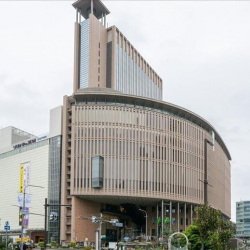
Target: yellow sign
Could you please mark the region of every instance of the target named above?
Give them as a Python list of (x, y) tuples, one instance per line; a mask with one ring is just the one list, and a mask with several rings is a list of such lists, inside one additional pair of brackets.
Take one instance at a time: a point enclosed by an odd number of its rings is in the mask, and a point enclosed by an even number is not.
[(23, 163), (20, 167), (20, 188), (19, 192), (22, 193), (23, 193), (23, 189), (24, 179), (24, 166)]
[[(25, 242), (29, 242), (31, 240), (28, 238), (23, 238), (24, 243)], [(21, 238), (16, 238), (15, 241), (17, 242), (21, 242)]]

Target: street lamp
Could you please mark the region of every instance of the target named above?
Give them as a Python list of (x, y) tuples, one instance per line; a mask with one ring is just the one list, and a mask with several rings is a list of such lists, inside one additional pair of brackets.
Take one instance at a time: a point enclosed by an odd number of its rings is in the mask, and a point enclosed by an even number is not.
[(45, 187), (33, 185), (27, 185), (26, 187), (25, 185), (23, 196), (23, 201), (22, 212), (22, 216), (21, 231), (21, 248), (19, 249), (23, 250), (23, 234), (24, 222), (24, 218), (25, 202), (25, 198), (26, 192), (25, 192), (27, 187), (32, 187), (43, 188)]
[(141, 211), (145, 213), (146, 223), (146, 235), (145, 233), (146, 239), (146, 243), (147, 241), (147, 216), (148, 218), (147, 213), (145, 210), (139, 209)]
[[(96, 249), (101, 249), (101, 240), (102, 224), (105, 223), (110, 223), (114, 226), (120, 226), (116, 224), (119, 224), (119, 220), (118, 219), (114, 219), (108, 220), (103, 219), (102, 213), (100, 213), (100, 217), (94, 216), (91, 217), (92, 221), (92, 223), (98, 223), (99, 221), (99, 229), (97, 230), (96, 231), (95, 239), (96, 243)], [(83, 216), (82, 218), (84, 218)]]

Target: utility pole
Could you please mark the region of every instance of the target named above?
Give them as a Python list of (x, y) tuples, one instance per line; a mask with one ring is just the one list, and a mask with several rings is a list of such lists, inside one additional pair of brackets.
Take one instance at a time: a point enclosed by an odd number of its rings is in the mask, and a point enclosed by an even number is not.
[(100, 227), (99, 232), (100, 230), (99, 235), (99, 250), (101, 250), (101, 239), (102, 225), (102, 213), (100, 213)]
[(44, 226), (45, 230), (44, 237), (44, 249), (46, 249), (47, 239), (47, 209), (48, 205), (47, 202), (47, 198), (45, 198), (45, 206), (44, 204), (45, 210), (45, 222)]
[(25, 203), (26, 188), (28, 187), (32, 187), (43, 188), (45, 187), (33, 185), (28, 185), (24, 187), (23, 199), (22, 212), (22, 216), (21, 231), (21, 248), (19, 249), (23, 250), (23, 237), (24, 221), (24, 215), (26, 210)]
[(7, 234), (8, 230), (6, 230), (6, 250), (9, 248), (7, 248), (8, 246), (8, 235)]
[(123, 226), (123, 223), (119, 223), (118, 219), (114, 219), (108, 220), (103, 219), (102, 214), (103, 213), (100, 213), (100, 217), (94, 216), (91, 217), (92, 221), (92, 223), (98, 223), (99, 221), (99, 228), (94, 232), (96, 232), (95, 236), (96, 248), (94, 249), (99, 250), (101, 250), (101, 235), (102, 227), (102, 223), (110, 223), (114, 225), (115, 226), (119, 227)]
[(10, 230), (9, 222), (7, 221), (6, 220), (4, 228), (6, 231), (6, 250), (7, 250), (8, 244), (8, 233), (7, 235), (8, 231), (9, 230)]
[(62, 206), (70, 207), (73, 205), (69, 205), (55, 204), (48, 204), (47, 199), (46, 197), (45, 199), (45, 206), (44, 204), (45, 212), (45, 220), (44, 224), (45, 222), (44, 226), (45, 230), (44, 243), (44, 249), (46, 250), (47, 238), (47, 225), (48, 211), (48, 209), (47, 211), (48, 207), (53, 206), (61, 207)]

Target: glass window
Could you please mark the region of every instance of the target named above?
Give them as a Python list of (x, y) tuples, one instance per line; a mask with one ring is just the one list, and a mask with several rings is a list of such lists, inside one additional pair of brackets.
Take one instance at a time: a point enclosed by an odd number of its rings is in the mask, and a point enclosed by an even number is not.
[(92, 157), (92, 188), (102, 188), (103, 186), (103, 174), (104, 158), (100, 156), (95, 156), (97, 157)]

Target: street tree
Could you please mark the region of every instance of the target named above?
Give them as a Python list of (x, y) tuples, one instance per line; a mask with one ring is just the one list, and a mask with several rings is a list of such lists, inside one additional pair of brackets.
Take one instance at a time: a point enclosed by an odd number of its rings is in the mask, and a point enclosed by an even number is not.
[(201, 249), (204, 250), (205, 242), (211, 234), (213, 234), (218, 229), (221, 218), (221, 212), (218, 210), (213, 209), (210, 205), (206, 204), (198, 206), (195, 211), (197, 216), (195, 220), (194, 219), (194, 224), (199, 232), (200, 237), (201, 241)]

